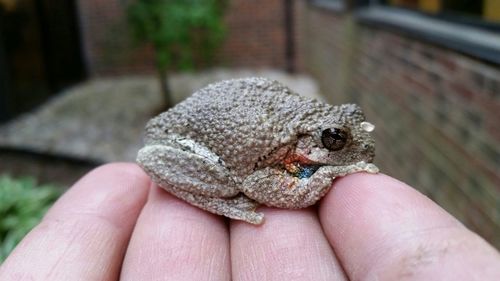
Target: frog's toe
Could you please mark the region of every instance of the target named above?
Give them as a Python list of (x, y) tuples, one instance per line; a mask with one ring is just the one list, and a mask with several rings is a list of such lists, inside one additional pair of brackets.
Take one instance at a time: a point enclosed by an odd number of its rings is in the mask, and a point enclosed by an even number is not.
[(259, 225), (263, 223), (264, 221), (264, 215), (265, 214), (261, 213), (256, 212), (252, 219), (251, 223)]
[(243, 217), (239, 220), (243, 220), (247, 222), (255, 225), (259, 225), (263, 223), (264, 221), (264, 214), (259, 212), (247, 212), (244, 217)]
[(245, 195), (241, 193), (240, 194), (234, 197), (235, 198), (228, 199), (230, 204), (235, 207), (242, 210), (249, 211), (255, 211), (256, 209), (260, 204), (254, 200), (251, 199)]

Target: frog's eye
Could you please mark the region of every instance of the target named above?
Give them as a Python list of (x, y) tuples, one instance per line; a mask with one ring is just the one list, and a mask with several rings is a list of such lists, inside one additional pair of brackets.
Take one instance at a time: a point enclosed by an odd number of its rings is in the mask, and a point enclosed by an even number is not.
[(323, 131), (321, 137), (322, 142), (325, 148), (332, 151), (336, 151), (341, 149), (346, 145), (348, 137), (348, 133), (344, 130), (336, 128), (328, 128)]

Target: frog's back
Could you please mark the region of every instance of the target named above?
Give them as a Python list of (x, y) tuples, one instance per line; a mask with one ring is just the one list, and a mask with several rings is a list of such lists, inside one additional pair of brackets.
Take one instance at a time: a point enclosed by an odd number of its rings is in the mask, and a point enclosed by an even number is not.
[(300, 96), (292, 92), (285, 86), (278, 82), (262, 78), (246, 78), (224, 81), (212, 84), (196, 92), (192, 96), (168, 111), (151, 120), (147, 127), (146, 142), (159, 136), (159, 132), (167, 134), (174, 134), (187, 137), (204, 145), (223, 159), (229, 167), (252, 169), (259, 157), (268, 154), (286, 140), (290, 133), (289, 124), (293, 123), (293, 119), (301, 118), (301, 114), (307, 114), (308, 110), (317, 108), (323, 104)]

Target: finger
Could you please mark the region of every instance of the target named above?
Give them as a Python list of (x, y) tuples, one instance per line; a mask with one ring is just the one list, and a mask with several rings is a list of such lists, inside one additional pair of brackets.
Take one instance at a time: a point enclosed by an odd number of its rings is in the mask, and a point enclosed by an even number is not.
[(96, 169), (85, 176), (63, 195), (50, 210), (39, 225), (34, 228), (23, 240), (5, 262), (0, 270), (0, 280), (112, 280), (118, 278), (122, 259), (130, 236), (137, 217), (147, 197), (149, 182), (148, 178), (137, 165), (130, 164), (109, 164)]
[(345, 280), (344, 274), (321, 228), (315, 211), (311, 208), (303, 210), (285, 210), (266, 208), (262, 208), (266, 218), (262, 225), (258, 226), (238, 221), (232, 221), (230, 226), (231, 234), (231, 252), (233, 280)]
[(216, 216), (192, 206), (172, 196), (158, 187), (153, 186), (147, 203), (140, 215), (126, 254), (121, 276), (123, 280), (230, 280), (229, 237), (227, 227), (222, 217)]
[(500, 256), (490, 245), (466, 228), (454, 218), (425, 196), (403, 183), (382, 174), (374, 175), (359, 173), (342, 178), (335, 182), (333, 188), (321, 202), (320, 211), (320, 219), (326, 234), (342, 264), (344, 269), (351, 280), (399, 280), (407, 278), (414, 280), (472, 280), (473, 275), (478, 280), (489, 280), (494, 275), (500, 276)]

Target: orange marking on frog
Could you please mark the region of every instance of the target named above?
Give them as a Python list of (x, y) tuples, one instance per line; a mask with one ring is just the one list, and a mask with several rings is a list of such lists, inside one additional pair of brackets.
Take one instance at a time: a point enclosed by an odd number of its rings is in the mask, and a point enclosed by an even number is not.
[(285, 165), (285, 169), (289, 172), (293, 174), (297, 173), (299, 172), (299, 168), (296, 164), (292, 163), (286, 163)]
[(313, 161), (302, 155), (293, 153), (289, 155), (283, 160), (285, 165), (294, 163), (307, 164), (313, 164)]
[(294, 154), (289, 154), (283, 161), (285, 168), (288, 172), (292, 174), (296, 174), (300, 172), (300, 165), (303, 164), (312, 164), (313, 162), (306, 157), (302, 155), (293, 153)]

